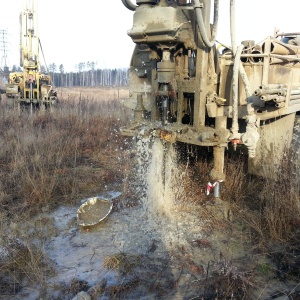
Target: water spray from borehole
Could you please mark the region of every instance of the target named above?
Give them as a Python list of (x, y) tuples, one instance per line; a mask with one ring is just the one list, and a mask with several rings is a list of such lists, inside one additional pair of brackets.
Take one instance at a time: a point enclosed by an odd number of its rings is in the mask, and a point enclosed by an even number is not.
[(165, 142), (153, 137), (143, 138), (138, 140), (137, 144), (138, 164), (137, 175), (139, 183), (139, 192), (144, 212), (148, 219), (154, 221), (165, 217), (169, 221), (173, 220), (176, 207), (176, 199), (181, 185), (180, 179), (182, 175), (177, 164), (177, 155), (176, 150), (173, 144)]

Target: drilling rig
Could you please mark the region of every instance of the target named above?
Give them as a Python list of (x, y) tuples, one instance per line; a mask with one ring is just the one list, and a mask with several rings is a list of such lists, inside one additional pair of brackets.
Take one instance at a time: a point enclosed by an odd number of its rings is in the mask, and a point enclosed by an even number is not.
[[(213, 149), (214, 165), (210, 174), (210, 180), (224, 180), (224, 156), (226, 148), (245, 148), (248, 159), (248, 172), (252, 174), (275, 177), (280, 163), (287, 150), (292, 144), (295, 133), (295, 117), (300, 109), (300, 59), (299, 32), (275, 33), (258, 44), (251, 40), (246, 40), (237, 46), (234, 27), (235, 1), (231, 0), (229, 7), (231, 19), (230, 24), (231, 46), (225, 46), (220, 52), (215, 41), (218, 26), (219, 0), (171, 0), (136, 0), (136, 4), (129, 0), (121, 0), (127, 9), (134, 11), (133, 25), (128, 33), (135, 45), (130, 65), (130, 98), (127, 105), (134, 110), (134, 121), (128, 126), (121, 128), (122, 135), (135, 136), (151, 135), (172, 143), (179, 142)], [(299, 154), (295, 153), (294, 159), (299, 162)], [(210, 18), (213, 11), (213, 24), (210, 24)]]
[(23, 0), (23, 8), (20, 17), (20, 65), (23, 69), (23, 72), (13, 72), (9, 74), (9, 82), (6, 86), (6, 94), (8, 98), (12, 98), (20, 105), (30, 105), (31, 108), (34, 104), (35, 108), (44, 108), (56, 104), (57, 100), (57, 93), (54, 89), (52, 80), (50, 75), (40, 73), (40, 65), (39, 54), (41, 47), (40, 41), (38, 35), (37, 12), (37, 0)]

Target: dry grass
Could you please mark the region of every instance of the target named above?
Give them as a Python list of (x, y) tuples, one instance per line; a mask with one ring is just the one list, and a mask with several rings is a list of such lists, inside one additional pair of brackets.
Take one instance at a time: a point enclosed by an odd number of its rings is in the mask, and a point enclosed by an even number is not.
[(57, 289), (61, 290), (64, 296), (69, 298), (70, 299), (76, 295), (78, 293), (82, 291), (87, 291), (89, 287), (88, 283), (86, 281), (80, 280), (76, 278), (73, 278), (70, 283), (70, 284), (57, 287)]
[[(216, 200), (211, 195), (207, 197), (203, 192), (207, 183), (209, 171), (213, 166), (209, 156), (199, 155), (195, 150), (181, 160), (180, 166), (184, 170), (188, 161), (190, 165), (184, 183), (186, 193), (184, 198), (186, 205), (195, 204), (201, 205), (201, 209), (198, 213), (201, 220), (206, 220), (205, 232), (208, 236), (217, 231), (238, 233), (241, 245), (248, 245), (249, 253), (254, 253), (271, 261), (273, 265), (269, 267), (273, 274), (277, 275), (278, 280), (290, 280), (297, 283), (300, 279), (299, 267), (300, 263), (300, 232), (299, 228), (300, 222), (300, 203), (298, 183), (294, 180), (291, 160), (287, 155), (280, 166), (280, 178), (276, 180), (247, 175), (246, 170), (246, 162), (244, 158), (239, 156), (227, 157), (225, 166), (226, 180), (222, 185), (220, 202), (224, 204), (223, 208), (229, 207), (233, 214), (233, 222), (227, 222), (222, 215), (217, 212)], [(257, 266), (255, 261), (252, 267), (244, 272), (236, 274), (230, 272), (235, 269), (229, 268), (227, 274), (220, 274), (210, 279), (208, 284), (201, 287), (216, 297), (225, 297), (238, 292), (242, 299), (247, 299), (251, 294), (251, 285), (248, 281), (250, 274), (253, 278), (257, 275), (254, 270)], [(219, 294), (214, 293), (219, 289)], [(284, 291), (288, 294), (292, 291)], [(295, 291), (291, 292), (294, 296)]]
[(290, 175), (292, 171), (288, 157), (282, 163), (280, 167), (280, 178), (276, 180), (268, 178), (264, 178), (246, 175), (244, 170), (245, 164), (242, 160), (231, 162), (226, 166), (227, 172), (232, 175), (226, 181), (224, 185), (225, 199), (230, 202), (238, 219), (243, 219), (246, 224), (255, 231), (257, 236), (265, 246), (269, 242), (286, 242), (294, 238), (298, 233), (295, 229), (295, 224), (300, 223), (300, 200), (298, 190), (298, 184)]
[(121, 252), (120, 253), (114, 254), (106, 257), (102, 266), (109, 270), (114, 270), (120, 273), (121, 274), (127, 274), (131, 272), (136, 266), (141, 264), (142, 260), (143, 259), (139, 256), (126, 254)]
[(138, 299), (143, 296), (148, 296), (154, 299), (161, 299), (168, 294), (172, 294), (176, 283), (169, 268), (169, 261), (165, 259), (156, 258), (146, 255), (134, 255), (120, 252), (106, 257), (103, 266), (109, 270), (115, 270), (119, 275), (118, 279), (119, 283), (108, 286), (102, 290), (103, 295), (108, 297), (110, 299)]
[[(52, 209), (60, 205), (76, 204), (78, 200), (98, 194), (106, 190), (108, 185), (118, 184), (126, 188), (124, 168), (130, 169), (129, 163), (126, 159), (127, 152), (130, 147), (129, 142), (119, 134), (118, 130), (128, 118), (127, 112), (116, 97), (108, 101), (103, 99), (108, 95), (106, 91), (101, 90), (102, 98), (99, 102), (97, 91), (81, 93), (80, 97), (66, 100), (61, 97), (59, 106), (52, 111), (30, 113), (25, 110), (20, 113), (12, 108), (6, 101), (2, 101), (0, 124), (1, 128), (0, 137), (0, 208), (1, 216), (0, 225), (2, 237), (0, 241), (0, 248), (7, 254), (0, 262), (0, 291), (6, 291), (13, 294), (24, 284), (39, 286), (43, 288), (45, 281), (51, 270), (51, 264), (44, 255), (42, 250), (51, 230), (51, 220), (40, 220), (43, 225), (35, 224), (31, 221), (35, 214)], [(11, 243), (11, 236), (15, 242), (20, 240), (20, 244)], [(36, 229), (33, 234), (32, 228)]]
[(46, 278), (54, 274), (54, 269), (50, 261), (45, 256), (42, 250), (31, 242), (30, 240), (23, 240), (16, 238), (7, 238), (5, 236), (1, 243), (1, 249), (2, 257), (0, 257), (0, 294), (3, 295), (15, 294), (21, 287), (25, 283), (30, 286), (39, 286), (42, 290), (46, 285)]
[(59, 99), (63, 99), (68, 101), (79, 100), (85, 100), (110, 101), (118, 99), (124, 99), (129, 97), (129, 91), (127, 87), (116, 87), (118, 88), (112, 87), (92, 88), (82, 87), (66, 88), (60, 87), (62, 88), (58, 88), (58, 95)]
[[(20, 211), (31, 213), (39, 211), (42, 206), (53, 206), (64, 203), (71, 203), (79, 198), (101, 192), (108, 183), (123, 181), (122, 166), (123, 162), (123, 154), (129, 146), (126, 143), (125, 138), (119, 135), (118, 128), (125, 122), (118, 117), (123, 114), (118, 100), (110, 101), (82, 100), (78, 102), (62, 101), (59, 107), (52, 113), (44, 113), (38, 112), (32, 115), (24, 111), (20, 116), (16, 110), (2, 110), (0, 125), (2, 129), (0, 134), (1, 138), (0, 161), (1, 168), (0, 173), (1, 184), (0, 189), (0, 206), (2, 213), (6, 212), (9, 217)], [(13, 207), (11, 201), (15, 202)]]
[[(0, 223), (0, 229), (4, 238), (0, 239), (0, 246), (6, 254), (0, 261), (0, 292), (4, 290), (14, 294), (25, 282), (45, 286), (46, 278), (53, 270), (50, 263), (41, 250), (48, 233), (41, 230), (32, 235), (14, 227), (27, 222), (37, 213), (64, 204), (74, 204), (80, 199), (98, 194), (106, 190), (106, 186), (117, 184), (123, 195), (121, 199), (117, 199), (118, 208), (134, 205), (135, 200), (127, 201), (133, 193), (131, 185), (134, 159), (130, 152), (131, 141), (119, 135), (118, 129), (126, 123), (132, 115), (121, 106), (121, 98), (128, 96), (128, 89), (59, 89), (60, 105), (52, 112), (37, 112), (31, 115), (25, 111), (20, 114), (17, 110), (8, 109), (4, 100), (0, 112)], [(299, 279), (300, 233), (298, 229), (300, 223), (299, 196), (295, 183), (291, 181), (289, 164), (283, 162), (280, 181), (268, 180), (246, 175), (245, 170), (245, 161), (241, 158), (226, 161), (227, 181), (223, 184), (222, 199), (229, 204), (235, 216), (235, 221), (230, 225), (216, 216), (213, 198), (205, 196), (205, 189), (211, 164), (210, 157), (204, 155), (195, 148), (185, 146), (180, 152), (179, 167), (183, 171), (177, 198), (187, 207), (191, 204), (199, 207), (199, 217), (208, 221), (208, 231), (233, 230), (231, 226), (237, 225), (242, 228), (245, 240), (250, 237), (255, 246), (248, 248), (267, 253), (276, 262), (281, 276)], [(148, 258), (120, 253), (106, 258), (104, 265), (107, 269), (116, 270), (123, 274), (144, 272), (145, 278), (131, 277), (124, 283), (105, 290), (112, 299), (120, 299), (129, 292), (142, 284), (148, 284), (149, 293), (156, 289), (161, 293), (174, 289), (177, 282), (167, 283), (164, 267), (170, 262), (163, 262), (159, 268)], [(218, 260), (214, 270), (214, 276), (204, 282), (207, 293), (213, 293), (214, 297), (228, 297), (236, 291), (244, 300), (252, 283), (248, 281), (252, 274), (237, 269), (228, 259)], [(68, 294), (73, 294), (88, 286), (74, 280), (65, 289)], [(51, 221), (41, 220), (42, 226), (52, 230)], [(150, 273), (153, 279), (147, 283), (146, 278)], [(209, 239), (200, 241), (209, 244)], [(217, 287), (220, 294), (215, 294)], [(12, 240), (7, 237), (13, 235)]]
[(220, 252), (219, 258), (216, 262), (212, 262), (212, 265), (208, 264), (207, 268), (205, 272), (207, 274), (205, 280), (199, 281), (198, 283), (200, 288), (199, 291), (199, 295), (200, 299), (242, 299), (240, 300), (252, 299), (251, 294), (251, 289), (254, 285), (253, 278), (253, 274), (252, 270), (244, 270), (244, 268), (239, 265), (235, 265), (233, 261), (224, 256)]

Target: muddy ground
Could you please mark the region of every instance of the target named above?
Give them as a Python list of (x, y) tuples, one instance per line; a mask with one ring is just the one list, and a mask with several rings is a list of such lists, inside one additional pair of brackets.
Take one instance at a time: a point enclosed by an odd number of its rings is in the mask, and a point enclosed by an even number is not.
[[(150, 166), (141, 159), (140, 165), (146, 165), (146, 170), (136, 169), (137, 176), (145, 179), (140, 183), (136, 182), (137, 186), (145, 187), (145, 190), (137, 190), (137, 197), (133, 200), (125, 194), (123, 184), (119, 183), (106, 186), (106, 193), (95, 195), (113, 202), (113, 210), (105, 220), (94, 226), (86, 227), (79, 226), (77, 220), (77, 209), (88, 199), (79, 199), (71, 206), (62, 205), (54, 211), (44, 207), (42, 212), (32, 219), (18, 225), (10, 223), (10, 237), (17, 249), (32, 249), (25, 244), (30, 240), (42, 253), (42, 257), (47, 258), (45, 264), (36, 264), (36, 268), (31, 271), (35, 273), (33, 282), (19, 282), (10, 278), (5, 291), (1, 290), (0, 299), (51, 300), (64, 300), (71, 299), (81, 291), (87, 292), (93, 300), (120, 299), (205, 299), (264, 299), (300, 299), (297, 279), (282, 275), (274, 261), (254, 244), (251, 234), (236, 214), (228, 220), (229, 212), (226, 203), (209, 195), (205, 201), (198, 201), (203, 195), (194, 201), (182, 201), (180, 185), (170, 184), (167, 193), (162, 186), (162, 180), (166, 184), (166, 178), (161, 178), (162, 153)], [(174, 177), (179, 183), (184, 181), (173, 174), (176, 167), (171, 166), (169, 177)], [(5, 249), (0, 249), (0, 258), (5, 258)], [(142, 151), (140, 158), (148, 157), (149, 153)], [(111, 90), (111, 98), (118, 98), (117, 93)], [(75, 95), (64, 91), (71, 100)]]
[(247, 239), (238, 228), (234, 228), (223, 216), (224, 206), (220, 201), (211, 202), (206, 209), (217, 211), (215, 220), (203, 218), (203, 207), (196, 205), (190, 206), (178, 205), (173, 212), (174, 216), (170, 219), (167, 215), (162, 215), (153, 222), (146, 213), (142, 205), (119, 209), (117, 203), (120, 193), (114, 189), (100, 196), (114, 202), (115, 206), (111, 214), (97, 226), (87, 227), (78, 226), (76, 217), (77, 209), (86, 199), (79, 202), (77, 206), (67, 207), (63, 206), (53, 212), (43, 212), (33, 221), (36, 225), (34, 234), (47, 236), (43, 243), (43, 250), (50, 260), (55, 273), (47, 277), (46, 286), (36, 285), (20, 290), (17, 294), (1, 296), (0, 299), (70, 299), (80, 290), (86, 291), (96, 299), (289, 299), (285, 293), (290, 290), (293, 283), (276, 281), (271, 262), (261, 255), (252, 255), (247, 246)]

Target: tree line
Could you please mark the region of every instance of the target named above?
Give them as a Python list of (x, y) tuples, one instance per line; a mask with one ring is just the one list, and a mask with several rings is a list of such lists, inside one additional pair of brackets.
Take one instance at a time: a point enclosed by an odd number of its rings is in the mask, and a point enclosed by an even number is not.
[[(69, 87), (80, 86), (85, 87), (108, 86), (127, 86), (129, 81), (129, 73), (127, 68), (101, 69), (96, 68), (96, 63), (92, 62), (88, 62), (86, 63), (80, 63), (75, 66), (75, 71), (69, 72), (65, 72), (63, 64), (61, 64), (58, 66), (54, 63), (49, 64), (48, 68), (43, 65), (42, 64), (40, 72), (44, 74), (50, 74), (55, 87)], [(14, 65), (9, 72), (18, 72), (22, 71), (20, 67)]]
[(79, 63), (75, 68), (75, 72), (65, 72), (62, 64), (57, 68), (55, 63), (50, 64), (48, 70), (52, 78), (53, 82), (56, 87), (63, 87), (82, 86), (86, 87), (105, 86), (124, 86), (128, 85), (129, 75), (127, 68), (103, 69), (95, 69), (95, 63), (91, 63)]

